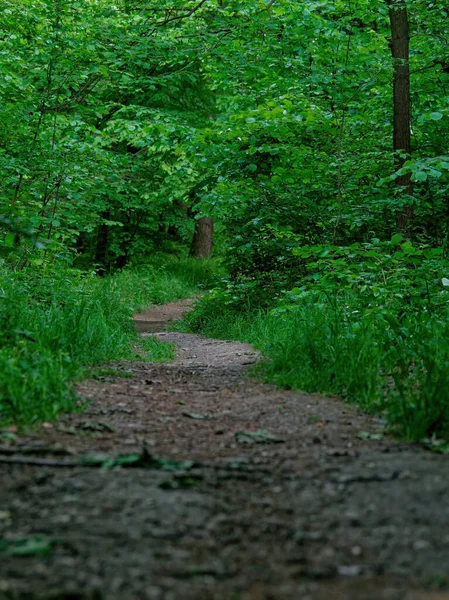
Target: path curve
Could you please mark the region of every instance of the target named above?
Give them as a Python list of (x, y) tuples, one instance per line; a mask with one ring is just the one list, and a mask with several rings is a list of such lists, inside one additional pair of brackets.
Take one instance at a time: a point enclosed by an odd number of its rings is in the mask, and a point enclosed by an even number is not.
[[(254, 381), (246, 371), (258, 356), (248, 345), (213, 340), (200, 336), (159, 331), (157, 338), (175, 342), (179, 348), (177, 359), (169, 365), (123, 362), (112, 365), (116, 373), (82, 383), (78, 392), (90, 402), (86, 411), (45, 426), (0, 448), (0, 547), (9, 550), (0, 557), (0, 599), (25, 598), (38, 599), (179, 600), (449, 600), (449, 464), (448, 459), (391, 439), (376, 439), (383, 423), (335, 399), (280, 390)], [(113, 469), (88, 468), (80, 462), (83, 456), (140, 456), (144, 447), (154, 458), (149, 463)], [(185, 303), (144, 313), (135, 321), (162, 323), (187, 307)]]

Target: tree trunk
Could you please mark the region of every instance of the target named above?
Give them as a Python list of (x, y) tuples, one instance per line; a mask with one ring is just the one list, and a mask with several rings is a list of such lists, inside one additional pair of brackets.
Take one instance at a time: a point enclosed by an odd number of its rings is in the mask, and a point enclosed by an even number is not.
[[(391, 49), (394, 65), (393, 89), (394, 119), (393, 145), (396, 156), (395, 161), (395, 169), (400, 169), (411, 153), (411, 109), (409, 55), (409, 27), (407, 9), (404, 0), (387, 0), (389, 7), (389, 14), (391, 30)], [(413, 216), (413, 207), (407, 200), (405, 204), (396, 216), (396, 225), (405, 235), (410, 236)], [(413, 193), (413, 186), (410, 173), (397, 177), (396, 183), (402, 195), (411, 197)]]
[[(108, 269), (107, 259), (109, 228), (103, 221), (98, 225), (95, 247), (93, 262), (96, 267), (98, 275), (103, 276), (105, 275)], [(105, 211), (102, 215), (102, 219), (106, 220), (110, 218), (110, 211)]]
[(189, 255), (198, 258), (207, 258), (211, 255), (213, 242), (212, 243), (213, 227), (213, 217), (201, 217), (195, 221), (195, 227), (191, 246)]

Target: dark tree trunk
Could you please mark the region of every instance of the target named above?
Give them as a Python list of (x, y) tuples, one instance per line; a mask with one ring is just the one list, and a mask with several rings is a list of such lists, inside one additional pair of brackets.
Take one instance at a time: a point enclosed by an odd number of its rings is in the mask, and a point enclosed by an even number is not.
[[(108, 269), (107, 259), (108, 241), (108, 236), (109, 230), (107, 225), (103, 222), (101, 222), (97, 230), (97, 234), (95, 247), (94, 262), (97, 268), (97, 273), (101, 276), (105, 275)], [(102, 214), (102, 218), (106, 220), (110, 218), (110, 214), (108, 210)]]
[(207, 258), (212, 254), (213, 217), (201, 217), (195, 221), (195, 227), (191, 246), (189, 255), (198, 258)]
[(129, 261), (129, 257), (127, 253), (126, 253), (117, 257), (115, 266), (116, 266), (117, 269), (121, 269), (125, 267), (128, 263)]
[[(394, 65), (393, 92), (394, 114), (394, 121), (393, 144), (396, 155), (396, 169), (400, 169), (411, 153), (411, 109), (409, 55), (409, 27), (407, 9), (404, 0), (387, 0), (389, 7), (389, 14), (391, 30), (391, 48)], [(409, 237), (412, 224), (413, 214), (413, 208), (408, 201), (397, 215), (396, 220), (397, 227)], [(396, 183), (404, 196), (413, 196), (413, 186), (410, 173), (397, 177)]]

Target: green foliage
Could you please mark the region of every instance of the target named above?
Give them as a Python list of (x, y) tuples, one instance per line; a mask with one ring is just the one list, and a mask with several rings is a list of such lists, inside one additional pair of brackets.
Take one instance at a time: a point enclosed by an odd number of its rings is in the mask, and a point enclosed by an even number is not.
[[(190, 208), (221, 219), (228, 242), (225, 255), (232, 278), (265, 272), (265, 284), (271, 287), (272, 273), (287, 288), (294, 277), (290, 251), (293, 245), (342, 244), (390, 238), (395, 229), (395, 217), (405, 201), (394, 189), (395, 171), (392, 152), (391, 75), (387, 3), (358, 0), (349, 7), (341, 3), (317, 2), (186, 2), (181, 9), (174, 1), (112, 4), (106, 0), (35, 2), (6, 0), (0, 43), (1, 69), (0, 100), (0, 175), (3, 185), (0, 230), (4, 250), (14, 266), (63, 260), (109, 272), (157, 249), (171, 234), (185, 240), (192, 232), (178, 203), (186, 201)], [(446, 125), (448, 117), (448, 59), (439, 41), (447, 35), (445, 9), (418, 3), (410, 6), (414, 155), (403, 167), (414, 175), (415, 234), (422, 242), (440, 246), (447, 237), (446, 199), (448, 188)]]
[(434, 6), (428, 12), (420, 2), (410, 6), (412, 90), (413, 96), (413, 158), (407, 161), (402, 172), (411, 172), (414, 183), (414, 197), (405, 199), (395, 187), (396, 173), (392, 145), (392, 62), (388, 43), (390, 35), (387, 4), (383, 2), (370, 3), (360, 0), (348, 7), (343, 4), (290, 2), (277, 3), (264, 12), (248, 5), (249, 20), (239, 13), (246, 26), (238, 34), (232, 29), (232, 42), (217, 62), (209, 61), (208, 66), (221, 93), (218, 101), (221, 111), (216, 126), (201, 130), (198, 139), (204, 164), (215, 173), (217, 185), (202, 196), (201, 205), (221, 219), (229, 241), (225, 253), (225, 261), (233, 284), (260, 278), (262, 288), (270, 295), (293, 286), (304, 275), (292, 258), (292, 249), (299, 246), (347, 246), (366, 243), (372, 239), (389, 240), (396, 231), (396, 217), (406, 202), (414, 206), (415, 216), (413, 235), (420, 243), (433, 247), (445, 247), (447, 235), (446, 197), (448, 192), (447, 143), (443, 132), (447, 118), (448, 60), (437, 41), (447, 34), (447, 20), (442, 21), (440, 11)]
[(218, 337), (234, 338), (250, 342), (260, 349), (267, 359), (259, 371), (266, 379), (285, 387), (338, 395), (356, 402), (366, 410), (384, 413), (393, 432), (412, 440), (436, 437), (449, 438), (449, 329), (448, 324), (449, 280), (444, 275), (449, 273), (449, 263), (441, 259), (441, 252), (427, 248), (416, 248), (396, 234), (388, 243), (355, 244), (350, 247), (313, 247), (297, 249), (294, 254), (305, 263), (303, 285), (283, 294), (271, 310), (256, 310), (261, 303), (249, 284), (247, 291), (257, 304), (241, 301), (245, 296), (245, 284), (217, 288), (201, 301), (186, 321), (190, 329)]
[[(166, 18), (179, 10), (171, 3), (156, 3), (146, 11), (137, 6), (130, 8), (129, 3), (112, 5), (106, 0), (36, 2), (4, 0), (0, 30), (0, 178), (3, 184), (0, 205), (0, 242), (6, 250), (15, 242), (22, 241), (10, 259), (13, 266), (48, 263), (56, 259), (71, 263), (75, 258), (84, 266), (94, 264), (105, 271), (126, 265), (132, 257), (154, 250), (170, 225), (179, 227), (179, 235), (189, 234), (184, 224), (185, 215), (176, 209), (176, 202), (187, 197), (198, 177), (184, 149), (214, 101), (195, 60), (202, 46), (194, 39), (196, 24), (179, 27), (186, 20)], [(29, 231), (29, 235), (11, 239), (11, 232)], [(193, 66), (185, 73), (185, 62)]]

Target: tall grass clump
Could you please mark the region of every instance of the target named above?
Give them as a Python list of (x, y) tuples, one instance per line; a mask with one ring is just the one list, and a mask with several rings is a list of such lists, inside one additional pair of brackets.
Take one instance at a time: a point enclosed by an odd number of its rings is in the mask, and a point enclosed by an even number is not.
[(212, 286), (216, 272), (219, 268), (217, 262), (211, 259), (200, 260), (192, 258), (178, 258), (160, 254), (153, 257), (144, 263), (118, 272), (112, 277), (105, 278), (104, 282), (105, 288), (117, 291), (120, 295), (122, 302), (128, 306), (134, 311), (142, 310), (152, 304), (161, 304), (195, 296), (199, 294), (204, 290)]
[(114, 360), (170, 360), (173, 356), (173, 346), (151, 338), (143, 339), (138, 336), (132, 320), (133, 313), (148, 306), (198, 294), (200, 283), (208, 282), (210, 262), (183, 260), (181, 267), (170, 261), (165, 266), (162, 260), (149, 266), (126, 270), (104, 278), (72, 269), (57, 268), (37, 271), (32, 269), (15, 272), (0, 267), (0, 424), (15, 423), (22, 425), (55, 418), (59, 413), (76, 409), (79, 404), (70, 383), (86, 374), (86, 367)]
[(236, 310), (230, 306), (224, 307), (214, 299), (206, 297), (185, 319), (187, 326), (192, 330), (216, 337), (241, 340), (253, 344), (266, 359), (258, 368), (265, 379), (286, 388), (299, 389), (309, 392), (337, 393), (347, 398), (355, 399), (366, 408), (370, 408), (377, 400), (382, 384), (380, 360), (377, 343), (373, 338), (373, 330), (368, 323), (344, 319), (336, 307), (322, 303), (312, 302), (290, 309), (280, 308), (269, 310), (250, 309)]

